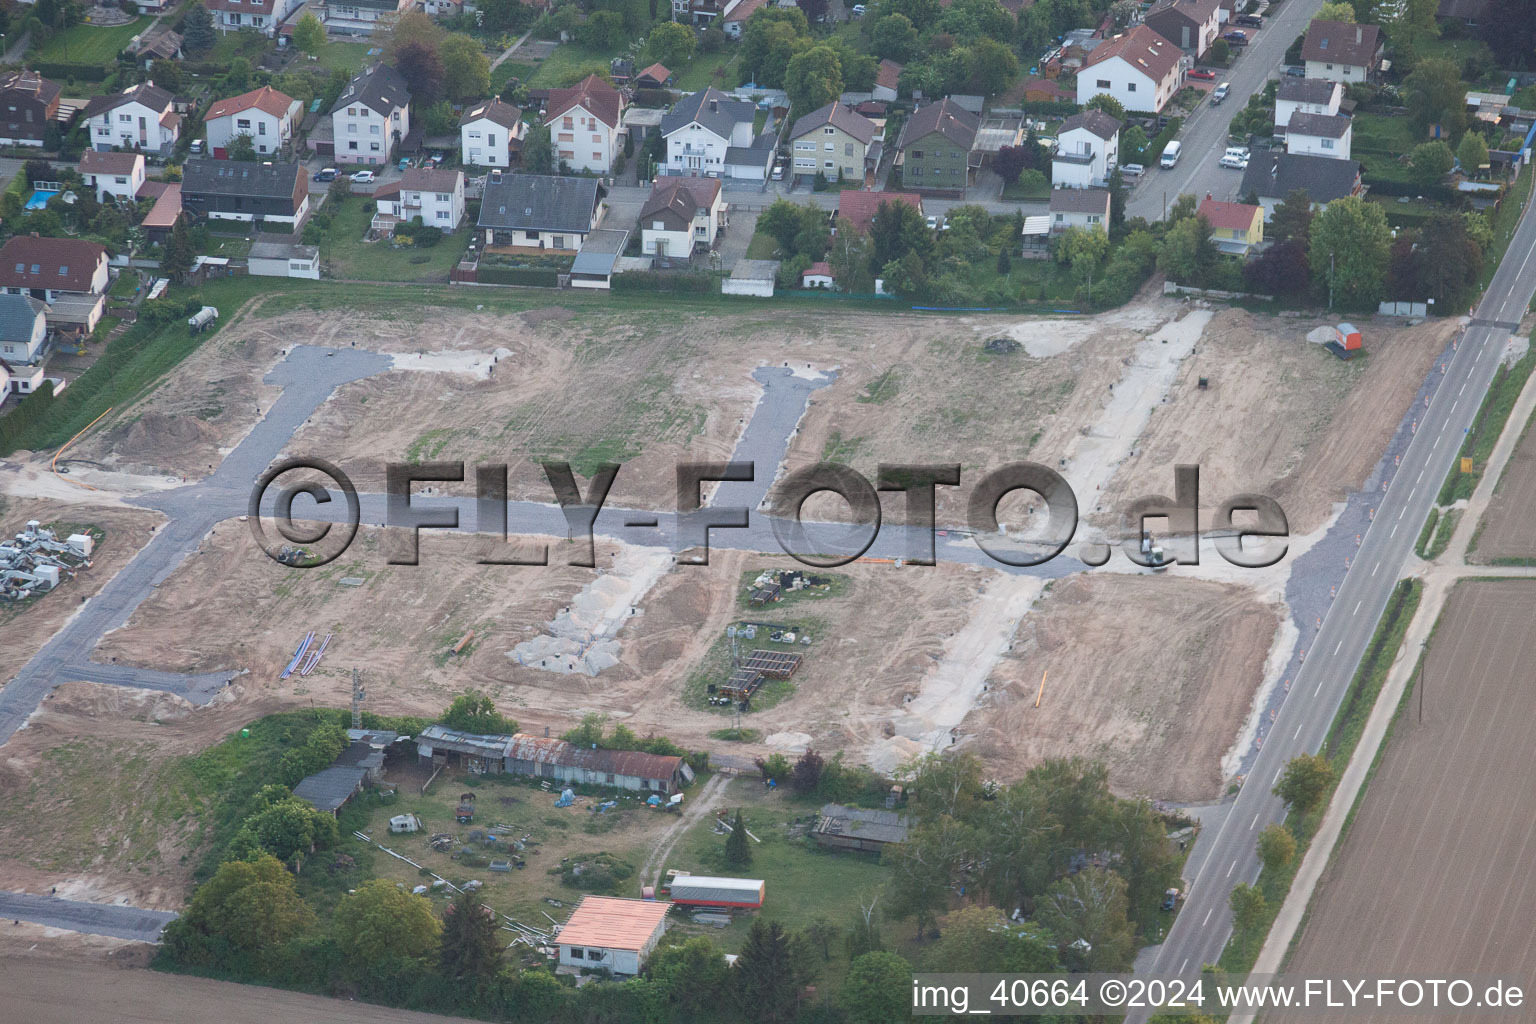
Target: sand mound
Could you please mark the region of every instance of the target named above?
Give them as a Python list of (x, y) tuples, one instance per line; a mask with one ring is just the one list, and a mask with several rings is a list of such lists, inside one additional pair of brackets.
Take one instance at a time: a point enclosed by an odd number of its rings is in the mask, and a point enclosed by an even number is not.
[(113, 439), (114, 448), (131, 451), (141, 456), (151, 455), (168, 446), (180, 447), (192, 444), (214, 443), (218, 433), (204, 420), (192, 416), (170, 415), (158, 412), (146, 412)]

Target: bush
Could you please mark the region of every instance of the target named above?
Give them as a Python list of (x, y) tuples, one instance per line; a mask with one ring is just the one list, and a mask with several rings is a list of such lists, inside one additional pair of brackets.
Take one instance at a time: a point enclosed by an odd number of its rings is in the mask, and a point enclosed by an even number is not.
[(100, 65), (68, 62), (37, 62), (32, 65), (32, 69), (45, 78), (66, 80), (71, 79), (82, 81), (100, 82), (106, 79), (112, 69)]
[(395, 226), (394, 235), (397, 239), (409, 239), (410, 244), (422, 248), (430, 248), (437, 245), (442, 240), (443, 234), (441, 229), (434, 226), (400, 223)]
[(632, 101), (634, 106), (657, 108), (670, 106), (674, 100), (674, 95), (670, 90), (651, 88), (641, 88), (635, 90)]
[(558, 271), (551, 268), (492, 266), (481, 265), (477, 271), (477, 283), (551, 287), (558, 287)]
[(686, 273), (676, 274), (651, 271), (635, 271), (614, 275), (611, 286), (613, 291), (651, 291), (681, 293), (706, 294), (713, 290), (715, 278), (703, 273)]

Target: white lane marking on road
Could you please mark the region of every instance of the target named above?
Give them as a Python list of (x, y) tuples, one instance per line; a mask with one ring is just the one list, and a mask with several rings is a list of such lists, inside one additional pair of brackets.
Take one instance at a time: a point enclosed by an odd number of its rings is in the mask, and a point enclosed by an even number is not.
[(1250, 832), (1254, 829), (1259, 819), (1260, 815), (1256, 813), (1254, 817), (1253, 821), (1250, 825)]
[(1453, 404), (1449, 411), (1450, 412), (1454, 412), (1456, 407), (1459, 403), (1459, 399), (1458, 399), (1454, 401), (1453, 400)]
[(1202, 922), (1202, 928), (1207, 925), (1214, 911), (1214, 908), (1209, 908), (1207, 914)]
[(1391, 536), (1395, 536), (1395, 534), (1397, 527), (1395, 524), (1389, 536), (1389, 540)]
[(1297, 729), (1293, 735), (1293, 740), (1299, 738), (1299, 734), (1303, 725), (1299, 724)]
[(1378, 562), (1373, 569), (1372, 576), (1374, 577), (1377, 573), (1380, 567), (1380, 563)]
[[(1323, 684), (1322, 681), (1320, 681), (1317, 688), (1314, 692), (1314, 697), (1319, 696), (1321, 688)], [(1277, 779), (1279, 774), (1277, 770)]]
[[(1465, 381), (1458, 392), (1458, 396), (1464, 393), (1465, 388), (1467, 385)], [(1470, 378), (1470, 371), (1469, 376)]]
[(1281, 773), (1281, 769), (1277, 767), (1274, 777), (1272, 781), (1272, 785), (1277, 782), (1279, 777)]
[(1363, 603), (1363, 598), (1361, 601), (1357, 601), (1357, 604), (1352, 612), (1352, 615), (1357, 614), (1362, 603)]
[(1399, 520), (1403, 517), (1406, 511), (1406, 505), (1400, 512), (1399, 516)]
[(1424, 471), (1422, 468), (1421, 470), (1416, 478), (1415, 483), (1420, 482), (1422, 478)]
[(1235, 869), (1236, 863), (1236, 858), (1229, 867), (1229, 870), (1226, 877), (1230, 878), (1232, 874)]
[(1186, 957), (1177, 973), (1182, 974), (1187, 966), (1190, 958)]
[(1337, 656), (1341, 647), (1342, 643), (1342, 638), (1336, 645), (1335, 652), (1333, 652), (1333, 656)]

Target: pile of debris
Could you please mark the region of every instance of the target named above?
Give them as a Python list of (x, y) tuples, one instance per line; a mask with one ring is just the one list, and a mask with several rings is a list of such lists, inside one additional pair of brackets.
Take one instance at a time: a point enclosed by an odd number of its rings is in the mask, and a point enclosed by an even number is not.
[(53, 530), (42, 527), (37, 520), (29, 520), (24, 531), (17, 534), (10, 542), (0, 546), (0, 600), (19, 601), (51, 591), (65, 578), (73, 578), (79, 570), (90, 568), (94, 539), (86, 534), (72, 534), (62, 542)]
[(670, 566), (670, 554), (663, 549), (629, 549), (616, 556), (612, 571), (603, 571), (558, 612), (542, 634), (516, 645), (507, 655), (519, 665), (560, 673), (593, 676), (619, 663), (621, 644), (615, 637), (630, 617), (640, 614), (638, 603)]
[(1019, 351), (1022, 346), (1018, 341), (1008, 337), (996, 337), (984, 343), (984, 349), (987, 353), (1003, 355), (1013, 354)]

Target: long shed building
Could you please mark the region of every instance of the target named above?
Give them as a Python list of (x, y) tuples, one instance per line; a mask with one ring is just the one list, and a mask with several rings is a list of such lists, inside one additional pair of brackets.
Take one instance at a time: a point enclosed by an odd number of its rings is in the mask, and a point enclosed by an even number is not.
[(692, 780), (693, 772), (681, 757), (583, 747), (558, 738), (538, 737), (521, 733), (510, 735), (478, 735), (459, 732), (440, 725), (430, 725), (417, 736), (418, 755), (424, 762), (445, 763), (450, 755), (456, 755), (465, 771), (489, 774), (509, 773), (536, 777), (562, 783), (607, 786), (634, 791), (671, 794)]
[(689, 875), (677, 875), (670, 882), (670, 898), (673, 903), (692, 906), (751, 909), (761, 908), (765, 895), (765, 881), (758, 879)]

